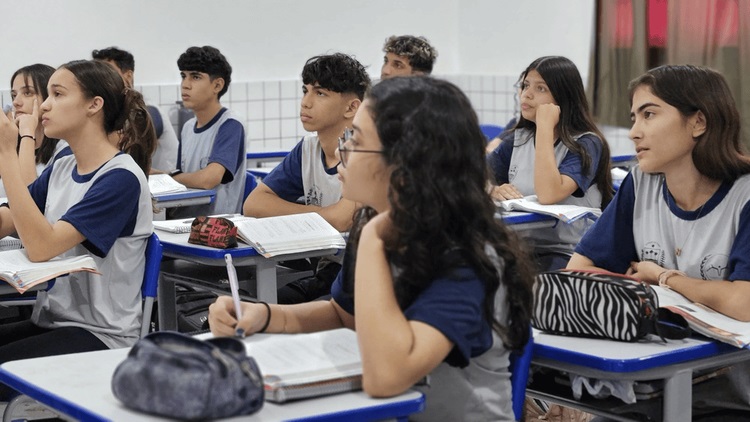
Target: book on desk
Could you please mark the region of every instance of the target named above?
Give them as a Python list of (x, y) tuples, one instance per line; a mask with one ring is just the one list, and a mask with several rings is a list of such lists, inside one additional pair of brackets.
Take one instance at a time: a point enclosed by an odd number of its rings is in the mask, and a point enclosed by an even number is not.
[(170, 193), (182, 192), (187, 191), (187, 187), (184, 185), (178, 182), (171, 176), (167, 174), (151, 174), (148, 178), (149, 189), (152, 196)]
[(592, 208), (574, 205), (566, 205), (560, 204), (546, 205), (540, 204), (536, 195), (531, 195), (523, 198), (500, 201), (495, 201), (497, 207), (505, 211), (523, 211), (552, 216), (566, 223), (571, 223), (582, 218), (587, 218), (596, 219), (601, 216), (602, 210), (598, 208)]
[(14, 250), (0, 251), (0, 278), (15, 288), (19, 293), (23, 293), (32, 287), (62, 275), (80, 271), (97, 272), (96, 264), (91, 256), (85, 255), (62, 258), (56, 257), (44, 262), (31, 262), (25, 249)]
[(277, 334), (255, 338), (251, 336), (245, 339), (246, 352), (255, 359), (263, 375), (265, 386), (266, 400), (278, 403), (299, 399), (352, 391), (361, 389), (362, 367), (358, 344), (355, 331), (345, 328), (304, 334)]

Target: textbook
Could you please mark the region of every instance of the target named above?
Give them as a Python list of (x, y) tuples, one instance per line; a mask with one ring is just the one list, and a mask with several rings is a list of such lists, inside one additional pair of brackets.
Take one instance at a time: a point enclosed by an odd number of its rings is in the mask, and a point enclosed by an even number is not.
[(254, 247), (259, 253), (265, 257), (323, 249), (343, 249), (347, 245), (342, 235), (320, 215), (316, 213), (304, 213), (280, 216), (250, 219), (248, 218), (234, 222), (238, 229), (238, 239)]
[(170, 193), (174, 193), (187, 191), (187, 187), (184, 185), (178, 182), (171, 176), (167, 174), (153, 174), (148, 177), (149, 188), (152, 196)]
[[(187, 219), (166, 220), (158, 221), (153, 221), (153, 225), (155, 229), (172, 233), (190, 233), (192, 224), (195, 218), (189, 218)], [(211, 217), (223, 217), (228, 219), (236, 224), (239, 221), (247, 219), (253, 219), (253, 217), (248, 217), (237, 214), (229, 214), (225, 215), (214, 215)]]
[(83, 271), (98, 273), (95, 261), (91, 256), (85, 255), (64, 258), (56, 257), (44, 262), (31, 262), (25, 249), (0, 251), (0, 278), (15, 288), (21, 293), (36, 285), (69, 273)]
[(659, 306), (670, 310), (684, 317), (692, 330), (711, 338), (742, 348), (747, 348), (750, 343), (750, 322), (743, 322), (719, 313), (708, 307), (699, 303), (693, 302), (673, 290), (663, 288), (659, 286), (651, 286), (659, 298)]
[(536, 195), (531, 195), (523, 198), (500, 201), (495, 202), (498, 207), (505, 211), (523, 211), (548, 215), (552, 216), (566, 223), (571, 223), (582, 218), (597, 219), (602, 213), (601, 209), (585, 207), (573, 205), (563, 205), (559, 204), (549, 205), (543, 205), (539, 203)]
[(278, 403), (299, 399), (333, 394), (361, 389), (362, 371), (361, 358), (355, 331), (345, 328), (334, 330), (302, 334), (276, 334), (260, 337), (250, 336), (244, 340), (248, 355), (254, 358), (258, 364), (264, 379), (266, 400)]

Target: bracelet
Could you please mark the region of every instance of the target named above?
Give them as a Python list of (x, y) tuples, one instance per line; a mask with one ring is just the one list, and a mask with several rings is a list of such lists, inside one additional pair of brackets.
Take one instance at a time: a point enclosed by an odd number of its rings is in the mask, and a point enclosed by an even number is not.
[(31, 135), (21, 135), (19, 138), (19, 140), (22, 140), (24, 138), (30, 138), (34, 141), (36, 141), (35, 137)]
[(686, 273), (681, 271), (672, 269), (673, 270), (666, 270), (659, 274), (658, 279), (658, 286), (668, 289), (672, 289), (667, 283), (668, 279), (673, 276), (680, 276), (687, 277)]
[(267, 311), (267, 318), (264, 324), (260, 330), (258, 332), (263, 334), (268, 327), (270, 323), (271, 317), (271, 310), (270, 305), (265, 302), (261, 301), (257, 301), (258, 304), (262, 304), (266, 307)]

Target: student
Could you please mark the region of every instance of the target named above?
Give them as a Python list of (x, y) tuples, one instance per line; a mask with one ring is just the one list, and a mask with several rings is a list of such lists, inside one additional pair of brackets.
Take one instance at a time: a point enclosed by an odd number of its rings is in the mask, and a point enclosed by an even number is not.
[[(243, 302), (243, 320), (236, 321), (231, 297), (222, 296), (209, 308), (209, 322), (213, 335), (233, 335), (238, 328), (248, 334), (259, 332), (311, 332), (343, 327), (356, 328), (363, 366), (363, 389), (373, 397), (394, 396), (414, 387), (426, 393), (426, 412), (410, 417), (416, 420), (513, 420), (508, 367), (509, 350), (522, 347), (528, 339), (531, 302), (531, 278), (525, 254), (519, 249), (516, 236), (494, 218), (495, 208), (485, 189), (487, 167), (472, 165), (483, 158), (485, 141), (468, 98), (448, 81), (419, 77), (387, 79), (374, 86), (357, 113), (352, 127), (339, 142), (340, 169), (343, 197), (366, 205), (357, 214), (346, 251), (345, 265), (333, 286), (331, 300), (292, 305), (270, 305)], [(430, 386), (414, 386), (428, 374)]]
[(145, 151), (152, 152), (155, 138), (141, 94), (125, 88), (122, 80), (110, 66), (96, 61), (74, 61), (63, 65), (50, 77), (48, 86), (49, 96), (41, 105), (42, 123), (46, 137), (67, 140), (74, 154), (56, 160), (27, 188), (22, 179), (19, 157), (16, 153), (18, 130), (4, 115), (0, 118), (0, 174), (5, 182), (10, 206), (0, 207), (0, 237), (17, 232), (31, 261), (45, 261), (57, 256), (92, 255), (101, 274), (81, 272), (59, 279), (52, 290), (38, 293), (31, 320), (0, 326), (0, 363), (20, 359), (131, 346), (139, 337), (142, 302), (140, 290), (144, 271), (146, 241), (152, 230), (151, 200), (146, 177), (130, 155), (123, 153), (108, 141), (108, 134), (120, 130), (125, 140), (140, 143)]
[[(492, 196), (500, 200), (513, 199), (536, 194), (541, 204), (569, 204), (604, 209), (612, 197), (609, 148), (606, 141), (593, 122), (588, 106), (579, 72), (569, 58), (549, 56), (534, 60), (523, 73), (520, 119), (514, 128), (502, 137), (510, 142), (504, 142), (487, 157), (498, 185), (492, 188)], [(557, 269), (565, 266), (580, 238), (587, 228), (588, 222), (582, 220), (572, 224), (558, 224), (553, 228), (536, 230), (530, 235), (540, 270)]]
[[(731, 93), (722, 75), (710, 69), (686, 65), (666, 65), (651, 70), (630, 83), (632, 129), (629, 134), (635, 145), (638, 163), (624, 180), (615, 198), (591, 230), (584, 236), (568, 264), (568, 268), (585, 269), (599, 268), (619, 273), (625, 273), (650, 284), (659, 284), (728, 316), (743, 321), (750, 321), (750, 206), (750, 158), (742, 152), (740, 137), (740, 118)], [(750, 410), (750, 365), (745, 364), (729, 374), (696, 386), (693, 393), (694, 413), (719, 408)]]
[(426, 38), (408, 35), (397, 36), (393, 35), (387, 39), (383, 48), (384, 56), (384, 62), (381, 69), (381, 79), (385, 79), (396, 76), (427, 75), (431, 74), (435, 62), (438, 54), (434, 47), (431, 46)]
[(179, 182), (191, 188), (216, 189), (216, 196), (213, 202), (207, 205), (188, 206), (171, 209), (171, 218), (182, 218), (203, 215), (237, 213), (241, 211), (244, 192), (246, 165), (245, 131), (242, 123), (232, 115), (231, 111), (221, 106), (220, 99), (227, 91), (231, 81), (232, 68), (220, 51), (212, 46), (189, 47), (179, 58), (177, 62), (182, 80), (181, 86), (183, 105), (195, 112), (195, 117), (187, 121), (183, 127), (180, 146), (178, 153), (178, 169), (172, 176)]
[[(44, 64), (33, 64), (19, 69), (11, 77), (11, 94), (15, 124), (18, 128), (19, 134), (18, 152), (20, 161), (23, 184), (27, 185), (34, 181), (48, 165), (60, 157), (72, 154), (67, 142), (45, 136), (41, 122), (41, 115), (39, 108), (44, 100), (48, 98), (47, 82), (56, 69)], [(5, 196), (3, 187), (2, 196)]]
[[(177, 155), (179, 144), (176, 134), (167, 115), (162, 112), (158, 107), (151, 105), (146, 105), (157, 135), (157, 147), (152, 157), (151, 166), (151, 173), (161, 173), (170, 172), (176, 169)], [(110, 47), (104, 49), (92, 51), (92, 58), (98, 60), (102, 60), (113, 66), (123, 79), (127, 88), (134, 89), (134, 58), (132, 54), (116, 47)]]
[[(341, 232), (350, 228), (355, 208), (355, 203), (341, 197), (341, 184), (337, 172), (338, 158), (335, 154), (338, 139), (346, 128), (350, 128), (355, 114), (371, 82), (365, 68), (355, 58), (339, 53), (312, 57), (304, 65), (301, 76), (303, 83), (300, 116), (304, 129), (317, 134), (305, 136), (282, 162), (260, 182), (247, 198), (243, 207), (245, 216), (264, 217), (316, 211)], [(330, 293), (330, 286), (340, 269), (340, 257), (321, 260), (314, 269), (316, 275), (289, 283), (278, 291), (278, 303), (297, 303), (309, 301)]]

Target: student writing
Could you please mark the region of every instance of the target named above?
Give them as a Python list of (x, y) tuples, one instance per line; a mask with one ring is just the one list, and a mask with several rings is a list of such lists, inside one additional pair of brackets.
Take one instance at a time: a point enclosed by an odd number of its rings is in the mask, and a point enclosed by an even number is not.
[(531, 298), (531, 278), (525, 254), (517, 246), (515, 235), (494, 218), (495, 207), (485, 189), (487, 168), (471, 164), (483, 159), (485, 142), (469, 100), (457, 87), (445, 81), (420, 76), (389, 79), (376, 84), (357, 111), (351, 130), (339, 141), (340, 173), (344, 198), (366, 205), (358, 214), (351, 233), (342, 270), (332, 288), (333, 300), (291, 305), (270, 305), (243, 303), (243, 320), (236, 321), (231, 297), (221, 297), (210, 307), (209, 322), (214, 335), (231, 335), (238, 328), (252, 334), (264, 327), (267, 332), (306, 332), (356, 326), (363, 365), (364, 390), (375, 397), (400, 394), (430, 373), (430, 387), (421, 387), (427, 396), (426, 412), (415, 416), (416, 420), (513, 420), (508, 367), (509, 351), (523, 346), (528, 339)]
[[(523, 72), (521, 99), (521, 116), (514, 129), (502, 135), (504, 142), (488, 156), (497, 184), (492, 190), (493, 197), (501, 200), (518, 198), (536, 194), (541, 204), (571, 204), (604, 209), (611, 199), (613, 193), (609, 166), (610, 156), (608, 144), (593, 122), (588, 106), (579, 72), (569, 58), (550, 56), (534, 60)], [(588, 225), (584, 219), (572, 224), (559, 224), (554, 228), (536, 230), (528, 237), (534, 246), (540, 270), (563, 268)]]

